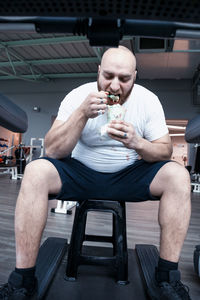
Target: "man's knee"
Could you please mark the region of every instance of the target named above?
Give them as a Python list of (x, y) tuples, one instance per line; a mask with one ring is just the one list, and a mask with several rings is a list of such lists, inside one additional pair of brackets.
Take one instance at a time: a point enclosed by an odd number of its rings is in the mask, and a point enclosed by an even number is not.
[(50, 169), (49, 162), (41, 159), (39, 159), (31, 162), (26, 166), (23, 179), (37, 179), (39, 177), (45, 177), (48, 172), (49, 167)]
[[(175, 200), (176, 198), (176, 202), (178, 205), (179, 209), (183, 208), (184, 210), (185, 205), (190, 205), (191, 199), (191, 189), (190, 178), (189, 173), (184, 166), (182, 166), (175, 162), (172, 162), (167, 171), (168, 172), (167, 177), (168, 175), (168, 183), (166, 187), (165, 185), (165, 195), (171, 195)], [(189, 214), (189, 209), (188, 212)]]
[(39, 189), (42, 188), (43, 190), (48, 189), (49, 192), (51, 192), (51, 189), (56, 192), (60, 190), (61, 186), (61, 180), (57, 170), (56, 169), (52, 163), (45, 159), (39, 159), (31, 162), (26, 166), (22, 183), (22, 187), (28, 186), (30, 187)]
[(165, 169), (166, 175), (166, 182), (169, 183), (169, 187), (171, 186), (174, 188), (179, 188), (189, 192), (190, 190), (190, 178), (189, 173), (185, 167), (175, 162), (170, 162), (166, 167), (166, 171)]
[(175, 193), (180, 192), (189, 195), (191, 190), (190, 183), (190, 178), (189, 173), (186, 169), (186, 168), (176, 162), (170, 162), (166, 164), (158, 171), (152, 182), (150, 187), (152, 194), (157, 196), (157, 195), (161, 196), (164, 192), (170, 192)]

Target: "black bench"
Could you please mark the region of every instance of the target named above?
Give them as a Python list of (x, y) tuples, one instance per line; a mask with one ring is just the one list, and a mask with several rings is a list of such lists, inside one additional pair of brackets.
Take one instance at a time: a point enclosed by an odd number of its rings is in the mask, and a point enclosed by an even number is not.
[[(36, 275), (39, 281), (37, 300), (43, 300), (46, 294), (47, 299), (57, 299), (57, 285), (60, 289), (60, 294), (71, 293), (73, 300), (77, 300), (77, 293), (71, 282), (77, 279), (78, 269), (80, 265), (103, 265), (115, 271), (115, 278), (117, 283), (121, 285), (127, 285), (126, 291), (116, 288), (112, 285), (113, 290), (109, 290), (106, 299), (110, 299), (110, 295), (126, 294), (128, 299), (132, 299), (133, 292), (137, 295), (137, 299), (144, 299), (145, 295), (141, 285), (140, 272), (138, 269), (138, 262), (143, 274), (143, 278), (147, 289), (151, 286), (155, 284), (154, 275), (159, 255), (157, 248), (153, 245), (149, 245), (143, 244), (135, 246), (135, 250), (127, 249), (126, 224), (126, 215), (125, 202), (120, 201), (102, 200), (86, 200), (76, 203), (76, 209), (70, 244), (69, 245), (67, 239), (52, 237), (47, 238), (43, 244), (41, 245), (36, 265)], [(85, 233), (88, 211), (99, 211), (112, 213), (112, 236), (105, 236), (89, 235)], [(83, 246), (84, 241), (99, 242), (104, 242), (112, 243), (113, 248), (103, 247), (93, 247)], [(81, 270), (87, 269), (80, 269), (80, 280), (77, 280), (76, 287), (83, 287), (83, 291), (87, 296), (88, 283), (87, 278), (85, 282), (85, 277), (81, 278)], [(128, 258), (134, 268), (131, 273), (128, 274)], [(96, 280), (102, 280), (101, 275), (98, 279), (94, 274), (94, 286), (99, 287)], [(69, 281), (69, 284), (64, 284), (60, 281), (65, 272), (64, 278)], [(67, 264), (64, 258), (66, 254)], [(95, 269), (95, 274), (99, 273)], [(100, 269), (99, 274), (103, 274)], [(128, 275), (130, 277), (128, 282)]]
[[(72, 234), (68, 252), (66, 274), (66, 279), (72, 281), (76, 280), (77, 276), (78, 266), (82, 264), (92, 264), (113, 266), (116, 270), (116, 282), (123, 285), (128, 283), (128, 255), (127, 248), (126, 225), (126, 217), (125, 202), (115, 201), (89, 200), (85, 200), (77, 203), (73, 226)], [(90, 211), (99, 211), (108, 212), (112, 213), (113, 225), (112, 232), (112, 236), (103, 236), (89, 235), (85, 233), (86, 224), (87, 218), (87, 213)], [(84, 241), (102, 242), (113, 243), (113, 256), (109, 257), (105, 257), (92, 255), (88, 255), (82, 254), (82, 246)]]

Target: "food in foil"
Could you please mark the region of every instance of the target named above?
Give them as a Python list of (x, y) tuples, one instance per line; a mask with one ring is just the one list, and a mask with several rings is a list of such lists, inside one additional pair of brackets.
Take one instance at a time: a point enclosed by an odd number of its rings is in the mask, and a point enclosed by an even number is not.
[(107, 109), (107, 113), (106, 111), (107, 117), (107, 124), (101, 127), (100, 133), (102, 137), (108, 137), (107, 133), (107, 129), (108, 123), (109, 123), (113, 120), (122, 120), (124, 119), (125, 111), (124, 107), (122, 106), (118, 103), (120, 98), (119, 97), (119, 96), (109, 94), (108, 97), (110, 99), (112, 99), (112, 104), (110, 105), (108, 101)]

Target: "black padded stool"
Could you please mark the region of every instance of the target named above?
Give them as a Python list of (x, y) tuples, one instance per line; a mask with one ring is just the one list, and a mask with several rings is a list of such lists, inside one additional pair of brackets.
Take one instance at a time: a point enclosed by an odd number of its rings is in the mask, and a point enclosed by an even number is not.
[[(106, 265), (113, 266), (116, 270), (116, 277), (117, 283), (122, 284), (128, 284), (128, 254), (127, 249), (126, 226), (126, 218), (125, 203), (119, 201), (85, 200), (77, 203), (71, 238), (68, 253), (66, 273), (66, 280), (76, 280), (77, 276), (78, 266), (82, 264), (91, 264)], [(85, 234), (85, 230), (88, 211), (96, 211), (111, 212), (113, 217), (113, 221), (112, 236), (103, 236), (89, 235)], [(109, 257), (104, 257), (83, 255), (81, 250), (84, 241), (108, 242), (113, 244), (113, 256)]]

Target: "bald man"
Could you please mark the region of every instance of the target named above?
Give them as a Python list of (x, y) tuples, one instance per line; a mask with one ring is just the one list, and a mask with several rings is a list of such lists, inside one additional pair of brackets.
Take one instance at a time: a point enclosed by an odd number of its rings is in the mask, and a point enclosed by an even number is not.
[[(178, 269), (178, 262), (182, 246), (187, 232), (190, 216), (191, 207), (190, 196), (190, 180), (188, 171), (182, 166), (170, 160), (172, 152), (172, 146), (166, 125), (163, 109), (156, 95), (145, 88), (136, 84), (136, 59), (132, 52), (121, 46), (117, 48), (110, 48), (104, 54), (98, 70), (98, 80), (83, 85), (71, 91), (64, 99), (61, 104), (55, 121), (45, 138), (46, 157), (32, 162), (27, 165), (16, 205), (15, 227), (16, 239), (16, 267), (9, 277), (8, 284), (3, 286), (0, 292), (0, 299), (25, 299), (31, 299), (36, 289), (35, 266), (43, 230), (47, 219), (48, 195), (53, 193), (59, 199), (69, 200), (76, 199), (81, 201), (86, 198), (91, 199), (105, 199), (132, 201), (160, 200), (158, 220), (161, 228), (160, 241), (160, 257), (155, 274), (158, 288), (148, 290), (152, 299), (190, 299), (188, 291), (180, 281), (180, 273)], [(110, 99), (110, 95), (114, 95), (119, 101), (125, 112), (124, 120), (112, 120), (107, 127), (107, 136), (102, 138), (101, 129), (107, 122), (107, 109)], [(3, 298), (3, 293), (8, 295)]]

